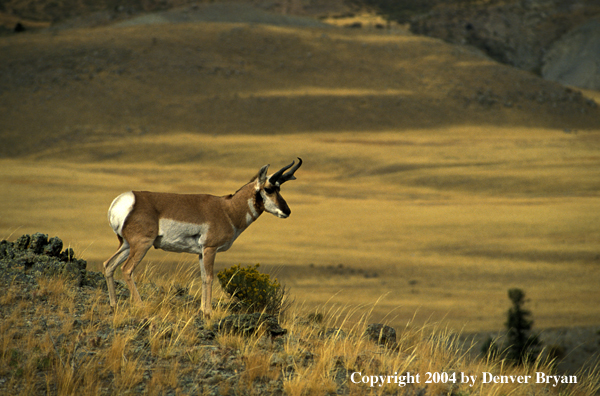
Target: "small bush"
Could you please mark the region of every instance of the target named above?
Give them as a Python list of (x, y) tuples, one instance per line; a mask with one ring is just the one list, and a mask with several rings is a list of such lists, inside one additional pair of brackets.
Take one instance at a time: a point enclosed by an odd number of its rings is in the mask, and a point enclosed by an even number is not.
[(529, 363), (534, 361), (540, 352), (538, 348), (541, 344), (537, 335), (529, 333), (533, 325), (533, 320), (529, 319), (531, 315), (530, 311), (523, 308), (525, 301), (525, 293), (520, 289), (514, 288), (509, 290), (508, 295), (514, 306), (508, 310), (506, 326), (508, 330), (508, 338), (509, 344), (508, 351), (508, 358), (518, 364)]
[(274, 315), (279, 314), (282, 308), (284, 298), (285, 290), (276, 279), (272, 280), (268, 274), (263, 274), (258, 271), (259, 263), (254, 266), (242, 267), (239, 265), (220, 271), (217, 276), (224, 291), (231, 297), (236, 300), (238, 307), (245, 311), (256, 312), (264, 312)]

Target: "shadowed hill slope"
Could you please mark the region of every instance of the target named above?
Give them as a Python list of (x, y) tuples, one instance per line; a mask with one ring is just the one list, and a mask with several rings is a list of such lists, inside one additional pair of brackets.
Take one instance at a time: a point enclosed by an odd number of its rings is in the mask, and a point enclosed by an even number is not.
[(173, 25), (143, 25), (128, 27), (107, 27), (85, 30), (68, 30), (52, 34), (30, 34), (0, 38), (0, 51), (7, 60), (0, 65), (0, 127), (4, 141), (0, 155), (12, 157), (51, 148), (66, 142), (85, 142), (138, 133), (167, 133), (178, 131), (218, 134), (240, 133), (265, 134), (313, 131), (385, 131), (412, 128), (486, 124), (562, 128), (596, 128), (600, 123), (600, 112), (595, 103), (575, 91), (499, 64), (470, 49), (416, 36), (358, 32), (336, 29), (310, 29), (241, 24), (184, 23)]

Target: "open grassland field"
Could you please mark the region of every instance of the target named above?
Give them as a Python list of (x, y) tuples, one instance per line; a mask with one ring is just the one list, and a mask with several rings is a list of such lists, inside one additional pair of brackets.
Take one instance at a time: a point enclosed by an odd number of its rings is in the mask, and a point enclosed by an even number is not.
[[(131, 161), (2, 160), (2, 226), (4, 237), (41, 230), (69, 241), (93, 269), (100, 270), (102, 262), (116, 249), (117, 241), (106, 220), (106, 209), (115, 195), (132, 188), (179, 192), (211, 192), (221, 196), (234, 191), (257, 171), (265, 152), (282, 163), (297, 154), (306, 160), (295, 182), (286, 185), (283, 194), (292, 208), (292, 216), (284, 221), (266, 215), (242, 235), (230, 251), (217, 255), (217, 270), (239, 263), (268, 265), (291, 290), (296, 299), (314, 307), (328, 300), (352, 305), (372, 303), (383, 296), (375, 311), (398, 325), (417, 315), (418, 322), (445, 320), (457, 329), (486, 330), (502, 328), (508, 303), (506, 292), (511, 286), (526, 289), (538, 327), (596, 324), (599, 316), (598, 199), (593, 193), (599, 176), (597, 145), (588, 131), (569, 136), (561, 131), (520, 129), (517, 137), (509, 129), (487, 128), (483, 138), (476, 127), (439, 130), (376, 134), (301, 134), (275, 138), (249, 135), (220, 137), (176, 133), (167, 137), (131, 137), (122, 142), (125, 157), (140, 159)], [(166, 275), (181, 261), (197, 267), (197, 257), (150, 251), (145, 262), (161, 267)], [(167, 157), (193, 149), (215, 153), (211, 160), (175, 165)], [(93, 155), (92, 151), (110, 149), (101, 143), (59, 156)], [(236, 156), (244, 156), (236, 168)]]
[[(69, 242), (94, 271), (117, 249), (117, 240), (107, 223), (106, 212), (114, 196), (129, 189), (224, 195), (235, 192), (267, 162), (278, 168), (301, 156), (305, 162), (294, 181), (285, 185), (282, 192), (293, 212), (285, 222), (267, 214), (243, 234), (228, 252), (217, 255), (216, 271), (235, 264), (260, 263), (289, 287), (295, 300), (311, 310), (327, 302), (354, 307), (374, 305), (372, 317), (397, 325), (440, 321), (457, 330), (474, 331), (502, 329), (509, 304), (506, 290), (516, 286), (526, 291), (537, 328), (597, 325), (600, 317), (600, 111), (591, 97), (492, 61), (472, 49), (399, 32), (361, 32), (335, 28), (216, 23), (184, 23), (71, 30), (0, 38), (0, 212), (0, 237), (11, 239), (25, 233), (44, 232)], [(197, 257), (150, 251), (141, 267), (156, 267), (155, 276), (169, 277), (176, 265), (197, 266)]]

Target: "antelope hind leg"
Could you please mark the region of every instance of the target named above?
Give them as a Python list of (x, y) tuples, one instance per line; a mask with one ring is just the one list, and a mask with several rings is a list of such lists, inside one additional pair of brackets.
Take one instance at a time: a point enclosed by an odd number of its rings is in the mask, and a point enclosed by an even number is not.
[(113, 309), (116, 305), (116, 296), (114, 280), (114, 272), (116, 268), (128, 258), (130, 251), (130, 247), (127, 241), (125, 241), (120, 238), (121, 243), (118, 249), (108, 260), (103, 263), (104, 269), (104, 273), (107, 284), (108, 290), (109, 295), (110, 305)]

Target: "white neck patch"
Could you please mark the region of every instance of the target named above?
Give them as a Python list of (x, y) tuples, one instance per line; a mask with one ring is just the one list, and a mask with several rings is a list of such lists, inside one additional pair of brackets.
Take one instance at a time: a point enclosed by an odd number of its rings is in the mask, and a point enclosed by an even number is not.
[(248, 200), (248, 206), (250, 211), (246, 215), (246, 223), (248, 227), (259, 215), (255, 207), (254, 201), (253, 197)]

